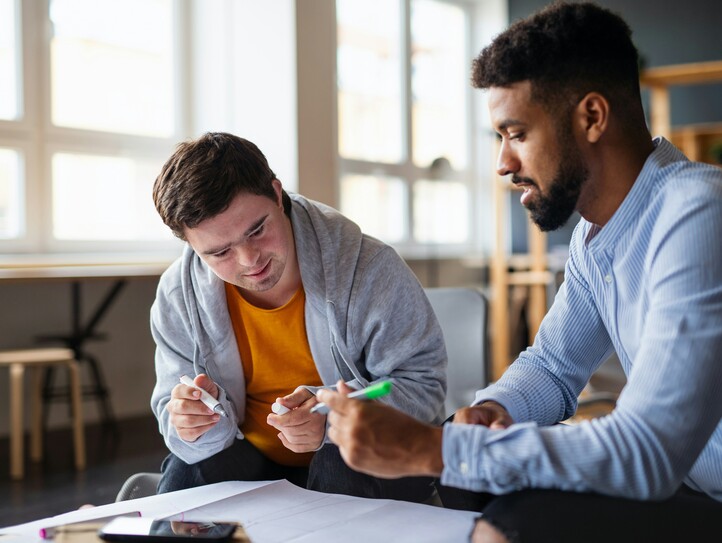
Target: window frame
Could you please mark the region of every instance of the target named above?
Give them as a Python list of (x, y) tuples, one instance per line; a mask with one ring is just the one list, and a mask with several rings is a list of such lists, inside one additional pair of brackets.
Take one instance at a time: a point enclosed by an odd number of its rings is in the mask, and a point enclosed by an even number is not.
[[(461, 182), (466, 186), (469, 196), (466, 208), (469, 228), (467, 241), (463, 243), (416, 242), (413, 238), (414, 216), (413, 190), (416, 182), (431, 178), (430, 169), (413, 163), (412, 118), (412, 69), (410, 52), (412, 43), (411, 28), (411, 0), (395, 0), (401, 3), (400, 53), (403, 65), (399, 67), (402, 73), (402, 119), (402, 157), (400, 163), (393, 163), (347, 158), (342, 155), (337, 140), (336, 149), (336, 158), (338, 166), (337, 194), (341, 195), (341, 180), (344, 175), (364, 175), (397, 177), (404, 182), (406, 189), (406, 235), (405, 240), (391, 243), (402, 256), (409, 258), (451, 258), (463, 256), (479, 251), (481, 240), (474, 217), (479, 213), (479, 176), (474, 151), (477, 147), (475, 124), (477, 104), (470, 84), (465, 89), (467, 164), (464, 169), (451, 169), (443, 180)], [(464, 11), (466, 26), (465, 49), (469, 64), (476, 53), (473, 49), (475, 32), (476, 4), (473, 0), (435, 0), (436, 2), (449, 4), (460, 7)], [(335, 114), (338, 132), (338, 109)], [(336, 84), (336, 95), (340, 90)]]
[(189, 3), (185, 0), (171, 0), (173, 15), (173, 48), (174, 132), (166, 137), (139, 136), (101, 131), (57, 126), (51, 121), (51, 83), (50, 48), (52, 27), (49, 14), (50, 0), (14, 0), (19, 21), (20, 75), (18, 85), (20, 110), (20, 118), (16, 120), (0, 120), (0, 146), (20, 151), (22, 168), (26, 176), (21, 182), (24, 194), (24, 234), (12, 239), (0, 239), (0, 253), (94, 253), (175, 254), (179, 251), (176, 239), (154, 241), (134, 240), (61, 240), (54, 237), (52, 214), (52, 158), (54, 153), (62, 152), (165, 161), (177, 143), (190, 135), (190, 115), (188, 86), (190, 49)]

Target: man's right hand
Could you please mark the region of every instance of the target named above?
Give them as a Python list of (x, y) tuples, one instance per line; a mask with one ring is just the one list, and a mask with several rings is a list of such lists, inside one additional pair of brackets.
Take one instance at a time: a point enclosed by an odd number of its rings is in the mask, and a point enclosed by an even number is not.
[[(200, 400), (201, 392), (195, 388), (180, 383), (171, 390), (171, 399), (166, 407), (170, 414), (170, 422), (175, 428), (180, 438), (188, 442), (193, 442), (219, 422), (220, 416), (215, 413)], [(219, 392), (216, 384), (205, 374), (199, 374), (194, 380), (195, 385), (204, 389), (216, 399)]]
[(452, 422), (456, 423), (481, 425), (489, 427), (491, 429), (503, 429), (513, 424), (513, 420), (505, 408), (496, 402), (488, 401), (478, 405), (459, 409), (455, 414)]

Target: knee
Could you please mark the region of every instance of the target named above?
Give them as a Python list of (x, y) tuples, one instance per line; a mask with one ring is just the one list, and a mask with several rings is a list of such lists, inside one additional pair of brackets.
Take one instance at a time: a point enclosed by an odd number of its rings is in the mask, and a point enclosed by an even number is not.
[(362, 479), (368, 477), (357, 473), (347, 466), (341, 457), (337, 446), (330, 444), (326, 444), (314, 454), (314, 456), (309, 467), (308, 488), (314, 490), (330, 493), (351, 494), (353, 490), (355, 479), (360, 478)]
[(161, 476), (157, 490), (158, 494), (200, 486), (204, 483), (199, 469), (198, 464), (188, 464), (173, 454), (169, 454), (164, 460), (161, 466)]
[(490, 523), (484, 520), (477, 520), (471, 538), (471, 543), (510, 543), (509, 539), (507, 539), (503, 533), (496, 528)]

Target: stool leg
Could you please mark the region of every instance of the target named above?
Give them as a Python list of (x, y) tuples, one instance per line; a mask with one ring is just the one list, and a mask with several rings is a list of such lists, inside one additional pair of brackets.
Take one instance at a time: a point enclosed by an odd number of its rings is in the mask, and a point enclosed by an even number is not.
[(52, 366), (45, 367), (44, 376), (43, 394), (42, 411), (42, 427), (44, 432), (47, 427), (49, 412), (49, 407), (54, 398), (53, 397), (53, 381), (55, 368)]
[(10, 367), (10, 415), (11, 419), (10, 436), (10, 447), (11, 451), (10, 474), (11, 478), (17, 480), (23, 479), (24, 475), (24, 459), (23, 454), (24, 442), (23, 411), (24, 407), (23, 402), (24, 368), (23, 364), (12, 364)]
[(92, 393), (100, 404), (102, 412), (102, 422), (105, 427), (115, 429), (116, 423), (111, 404), (108, 389), (106, 385), (98, 362), (96, 358), (86, 352), (82, 352), (80, 357), (76, 352), (76, 357), (85, 361), (88, 365), (93, 381), (91, 388)]
[(72, 397), (73, 425), (74, 438), (75, 464), (77, 470), (85, 470), (86, 462), (83, 417), (82, 414), (82, 395), (79, 365), (77, 361), (71, 361), (68, 365), (70, 381), (70, 388)]
[(31, 431), (30, 456), (32, 461), (38, 462), (42, 459), (43, 453), (43, 378), (45, 374), (43, 367), (37, 367), (32, 369), (33, 380), (32, 384), (31, 405), (32, 420)]

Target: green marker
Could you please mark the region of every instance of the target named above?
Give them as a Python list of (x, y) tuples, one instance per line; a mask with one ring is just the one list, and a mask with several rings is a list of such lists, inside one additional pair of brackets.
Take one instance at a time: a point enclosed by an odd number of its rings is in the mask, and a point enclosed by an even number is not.
[[(346, 397), (364, 400), (372, 400), (386, 395), (391, 391), (392, 383), (389, 379), (385, 381), (382, 381), (360, 390), (352, 392)], [(330, 408), (325, 403), (321, 402), (314, 406), (310, 411), (313, 413), (329, 414)]]

